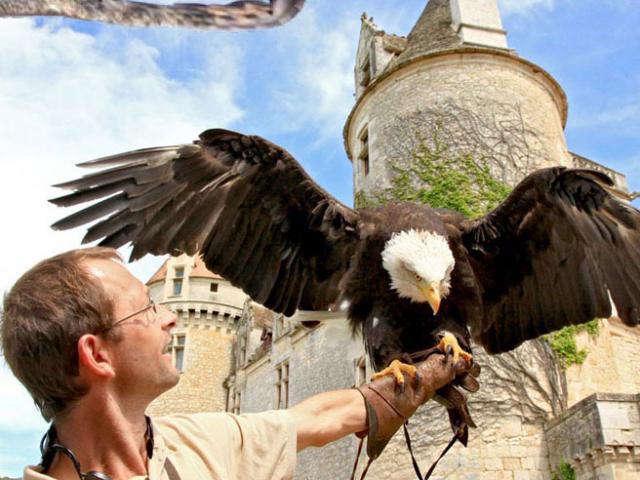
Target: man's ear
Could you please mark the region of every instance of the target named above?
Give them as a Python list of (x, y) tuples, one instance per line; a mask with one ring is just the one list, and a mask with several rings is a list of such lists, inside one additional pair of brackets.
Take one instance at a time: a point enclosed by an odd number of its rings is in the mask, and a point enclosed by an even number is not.
[(77, 344), (79, 359), (80, 371), (84, 370), (93, 375), (108, 378), (114, 377), (115, 373), (112, 362), (112, 354), (108, 348), (108, 344), (101, 338), (92, 334), (86, 334), (80, 337)]

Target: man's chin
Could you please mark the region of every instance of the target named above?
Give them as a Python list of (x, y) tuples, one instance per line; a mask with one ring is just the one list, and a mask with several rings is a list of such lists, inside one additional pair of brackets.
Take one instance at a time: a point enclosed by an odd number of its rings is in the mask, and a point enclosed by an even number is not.
[(179, 382), (181, 377), (181, 372), (176, 369), (175, 368), (170, 377), (168, 380), (169, 386), (168, 388), (172, 388), (176, 386)]

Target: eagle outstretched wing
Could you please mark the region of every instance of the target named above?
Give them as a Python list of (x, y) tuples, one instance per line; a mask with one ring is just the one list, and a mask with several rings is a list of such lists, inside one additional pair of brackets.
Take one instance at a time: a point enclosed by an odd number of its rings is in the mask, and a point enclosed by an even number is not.
[(474, 335), (489, 352), (509, 351), (524, 341), (569, 325), (587, 322), (594, 318), (612, 316), (611, 299), (619, 316), (626, 325), (638, 325), (640, 318), (640, 212), (627, 203), (617, 198), (607, 189), (613, 183), (606, 175), (593, 171), (555, 167), (534, 172), (521, 182), (505, 201), (486, 216), (463, 225), (463, 241), (468, 251), (471, 264), (483, 291), (484, 313), (480, 325), (471, 325)]
[(177, 2), (171, 5), (165, 5), (149, 2), (122, 0), (111, 0), (107, 2), (100, 0), (52, 0), (45, 2), (41, 0), (0, 0), (0, 17), (41, 16), (60, 16), (91, 21), (99, 21), (122, 25), (142, 27), (155, 26), (173, 26), (197, 28), (210, 28), (228, 30), (250, 29), (274, 27), (286, 23), (298, 14), (304, 6), (305, 0), (271, 0), (267, 2), (252, 0), (240, 0), (225, 4), (209, 4)]
[(358, 213), (337, 201), (314, 182), (287, 151), (261, 138), (219, 129), (204, 131), (199, 140), (191, 144), (137, 150), (80, 164), (87, 167), (109, 167), (103, 170), (56, 186), (75, 191), (50, 201), (58, 206), (70, 206), (99, 199), (96, 203), (55, 223), (53, 229), (66, 229), (101, 220), (89, 228), (83, 243), (101, 239), (100, 245), (117, 248), (130, 242), (133, 246), (131, 260), (137, 259), (149, 253), (158, 255), (201, 252), (207, 267), (241, 288), (256, 301), (271, 309), (290, 315), (298, 308), (313, 310), (326, 309), (338, 299), (340, 279), (348, 268), (351, 255), (358, 241)]

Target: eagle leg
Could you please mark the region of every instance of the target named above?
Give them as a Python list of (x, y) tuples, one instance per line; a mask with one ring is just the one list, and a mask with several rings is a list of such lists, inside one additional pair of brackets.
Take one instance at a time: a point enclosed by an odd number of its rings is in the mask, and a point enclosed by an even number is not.
[(439, 349), (446, 355), (453, 355), (453, 360), (456, 364), (461, 357), (470, 365), (474, 364), (473, 363), (473, 355), (463, 350), (460, 346), (455, 336), (448, 332), (443, 332), (442, 337), (437, 347)]
[(415, 381), (418, 375), (416, 366), (401, 362), (396, 359), (391, 362), (388, 367), (372, 375), (372, 380), (375, 380), (387, 375), (394, 375), (397, 384), (402, 390), (404, 387), (405, 378), (403, 373), (406, 373), (408, 377)]

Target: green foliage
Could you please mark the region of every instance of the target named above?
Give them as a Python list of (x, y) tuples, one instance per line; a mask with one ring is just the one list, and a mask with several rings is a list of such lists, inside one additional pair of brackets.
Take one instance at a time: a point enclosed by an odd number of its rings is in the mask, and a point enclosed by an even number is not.
[(575, 471), (568, 462), (563, 460), (559, 465), (557, 470), (553, 474), (552, 480), (576, 480), (577, 478)]
[(548, 341), (558, 360), (562, 368), (565, 369), (574, 364), (582, 364), (587, 356), (587, 351), (583, 349), (578, 349), (575, 339), (576, 334), (582, 331), (586, 331), (593, 339), (598, 336), (600, 324), (598, 319), (594, 319), (584, 324), (567, 326), (560, 330), (544, 336), (544, 340)]
[(375, 200), (368, 197), (364, 191), (360, 190), (355, 193), (354, 204), (355, 208), (367, 208), (376, 206), (379, 204)]
[(394, 163), (390, 165), (394, 173), (390, 187), (370, 199), (362, 191), (356, 192), (355, 207), (369, 207), (396, 201), (405, 201), (428, 204), (436, 208), (445, 208), (455, 210), (471, 218), (480, 216), (496, 207), (512, 191), (508, 185), (494, 179), (482, 158), (477, 161), (470, 154), (458, 153), (451, 154), (447, 145), (438, 140), (437, 129), (429, 143), (422, 138), (413, 154), (413, 160), (408, 168), (403, 168)]

